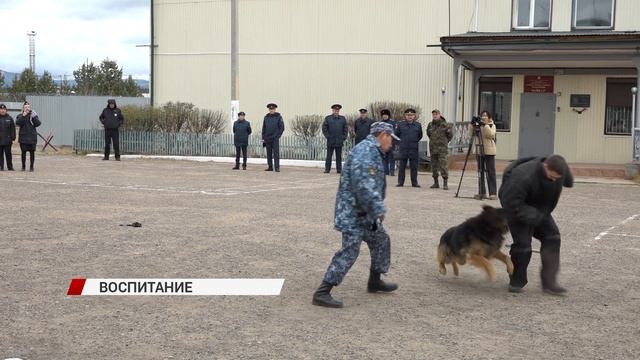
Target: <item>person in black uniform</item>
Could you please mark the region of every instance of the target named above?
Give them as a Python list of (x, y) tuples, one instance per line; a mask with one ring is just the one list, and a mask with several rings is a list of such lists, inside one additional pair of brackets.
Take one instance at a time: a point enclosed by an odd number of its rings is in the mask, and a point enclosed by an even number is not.
[(278, 172), (280, 171), (279, 154), (279, 140), (283, 133), (285, 128), (283, 119), (280, 113), (276, 112), (278, 106), (272, 102), (266, 106), (268, 107), (269, 111), (264, 118), (262, 130), (262, 136), (263, 144), (266, 146), (268, 167), (265, 171), (273, 171)]
[[(396, 160), (393, 156), (393, 149), (397, 147), (398, 143), (398, 140), (393, 140), (392, 148), (383, 154), (383, 163), (385, 175), (395, 176), (395, 164)], [(382, 122), (386, 123), (392, 126), (395, 132), (396, 126), (396, 121), (392, 120), (392, 115), (389, 109), (382, 109), (381, 114)]]
[(559, 271), (559, 262), (561, 238), (559, 230), (551, 214), (557, 204), (563, 187), (573, 187), (573, 176), (564, 158), (559, 155), (552, 155), (547, 158), (540, 157), (519, 159), (515, 161), (505, 169), (501, 186), (499, 192), (499, 198), (503, 208), (508, 212), (509, 227), (513, 240), (510, 253), (514, 268), (513, 273), (510, 277), (509, 292), (519, 293), (527, 283), (527, 269), (532, 253), (532, 236), (541, 241), (540, 256), (542, 264), (541, 271), (542, 288), (545, 292), (555, 295), (563, 295), (567, 290), (557, 284), (557, 275)]
[(342, 165), (342, 150), (343, 144), (347, 137), (348, 133), (346, 118), (339, 114), (342, 107), (340, 104), (335, 104), (331, 106), (332, 114), (328, 116), (326, 116), (322, 126), (322, 132), (327, 141), (327, 154), (325, 164), (325, 169), (324, 173), (329, 173), (331, 168), (332, 158), (334, 151), (336, 155), (336, 165), (337, 173), (341, 173)]
[(236, 150), (236, 154), (235, 167), (233, 167), (233, 170), (238, 170), (240, 165), (240, 153), (242, 152), (243, 161), (242, 168), (244, 170), (246, 170), (247, 160), (247, 151), (249, 135), (252, 133), (250, 122), (245, 119), (245, 112), (238, 112), (238, 120), (235, 121), (233, 125), (234, 143)]
[(15, 141), (16, 135), (15, 124), (14, 120), (7, 112), (7, 108), (5, 104), (0, 104), (0, 171), (4, 171), (4, 158), (6, 156), (7, 170), (13, 171), (12, 156), (11, 150), (12, 142)]
[(30, 159), (30, 171), (33, 172), (34, 170), (35, 153), (37, 142), (37, 132), (36, 128), (42, 125), (36, 112), (32, 110), (29, 103), (25, 101), (23, 105), (23, 112), (16, 117), (16, 125), (20, 127), (19, 134), (19, 140), (21, 151), (21, 171), (26, 171), (26, 155), (29, 151)]
[(109, 160), (111, 141), (113, 145), (116, 161), (120, 161), (119, 132), (119, 127), (124, 123), (124, 118), (121, 111), (117, 106), (115, 99), (109, 99), (107, 102), (107, 106), (102, 112), (99, 118), (100, 122), (103, 124), (105, 133), (105, 143), (104, 156), (103, 160)]
[(354, 145), (356, 145), (365, 138), (369, 135), (371, 126), (373, 124), (373, 120), (367, 116), (367, 109), (363, 108), (359, 109), (360, 117), (354, 121), (355, 142)]
[(410, 165), (411, 182), (413, 187), (420, 187), (417, 178), (417, 173), (419, 157), (419, 141), (422, 139), (423, 131), (420, 123), (416, 121), (416, 111), (410, 108), (404, 111), (405, 121), (399, 123), (396, 127), (396, 134), (400, 139), (399, 149), (400, 155), (400, 160), (398, 176), (398, 183), (396, 186), (400, 187), (404, 186), (405, 171), (408, 160)]

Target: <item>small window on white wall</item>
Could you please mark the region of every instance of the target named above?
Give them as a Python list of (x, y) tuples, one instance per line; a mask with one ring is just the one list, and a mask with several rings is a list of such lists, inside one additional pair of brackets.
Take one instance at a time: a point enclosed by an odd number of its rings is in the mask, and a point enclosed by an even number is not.
[(574, 29), (612, 29), (614, 25), (614, 12), (615, 0), (573, 0), (573, 6), (572, 25)]
[(513, 0), (513, 28), (517, 30), (541, 30), (550, 29), (552, 1), (550, 0)]

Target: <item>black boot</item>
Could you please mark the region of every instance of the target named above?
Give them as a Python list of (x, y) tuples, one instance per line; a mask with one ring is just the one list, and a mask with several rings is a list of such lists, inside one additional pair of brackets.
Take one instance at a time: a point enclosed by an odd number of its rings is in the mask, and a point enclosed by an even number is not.
[(245, 170), (246, 170), (247, 166), (246, 163), (242, 165), (242, 169)]
[(231, 169), (234, 170), (239, 170), (239, 164), (237, 164)]
[(434, 181), (433, 185), (429, 187), (432, 189), (434, 189), (439, 188), (439, 184), (438, 177), (433, 177)]
[(448, 178), (444, 178), (443, 176), (443, 190), (448, 190)]
[(330, 292), (334, 285), (327, 282), (323, 281), (320, 286), (315, 292), (313, 296), (312, 303), (314, 305), (333, 308), (342, 308), (344, 304), (340, 301), (332, 298)]
[(391, 292), (397, 289), (398, 285), (394, 283), (385, 283), (381, 278), (381, 274), (370, 270), (370, 276), (368, 281), (367, 290), (369, 292)]
[(559, 285), (557, 282), (557, 275), (559, 271), (559, 241), (556, 246), (556, 243), (551, 244), (546, 244), (541, 247), (540, 255), (542, 264), (541, 271), (541, 282), (543, 291), (550, 294), (560, 296), (565, 294), (567, 290)]
[(528, 251), (524, 252), (511, 253), (511, 259), (514, 266), (514, 270), (512, 275), (510, 277), (509, 292), (517, 293), (521, 292), (523, 287), (528, 283), (527, 272), (528, 265), (530, 261), (532, 252)]

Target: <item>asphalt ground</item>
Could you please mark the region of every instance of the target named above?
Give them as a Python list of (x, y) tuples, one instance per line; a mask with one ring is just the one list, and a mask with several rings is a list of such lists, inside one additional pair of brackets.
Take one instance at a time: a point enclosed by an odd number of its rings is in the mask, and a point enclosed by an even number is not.
[[(343, 310), (311, 306), (311, 297), (342, 237), (331, 227), (338, 175), (315, 168), (283, 167), (281, 173), (263, 172), (264, 166), (250, 164), (248, 171), (231, 171), (229, 164), (143, 159), (104, 162), (96, 158), (68, 155), (37, 157), (36, 172), (0, 172), (1, 229), (0, 246), (0, 358), (43, 359), (320, 359), (516, 359), (637, 359), (640, 352), (640, 276), (640, 186), (582, 182), (564, 192), (554, 215), (562, 233), (561, 284), (570, 290), (564, 298), (542, 293), (538, 276), (540, 255), (534, 253), (529, 270), (530, 283), (522, 294), (508, 294), (505, 266), (494, 260), (498, 274), (497, 282), (489, 282), (478, 269), (463, 266), (459, 277), (439, 275), (434, 256), (440, 235), (448, 228), (478, 213), (483, 203), (498, 206), (498, 202), (453, 198), (460, 173), (452, 174), (450, 191), (429, 189), (431, 175), (420, 173), (421, 188), (395, 188), (395, 178), (388, 178), (386, 227), (392, 239), (392, 267), (385, 280), (399, 282), (400, 288), (393, 294), (368, 294), (366, 288), (370, 255), (364, 245), (357, 263), (332, 295), (346, 302)], [(281, 296), (88, 296), (72, 297), (65, 295), (71, 278), (285, 278)], [(459, 195), (469, 197), (475, 193), (475, 173), (467, 173)], [(141, 228), (119, 226), (137, 221)]]

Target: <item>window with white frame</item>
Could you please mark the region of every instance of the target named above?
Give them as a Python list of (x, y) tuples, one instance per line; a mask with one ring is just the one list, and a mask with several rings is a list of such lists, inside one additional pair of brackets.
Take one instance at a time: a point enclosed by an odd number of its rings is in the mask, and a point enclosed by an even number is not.
[(517, 30), (541, 30), (550, 29), (552, 1), (550, 0), (513, 0), (513, 28)]
[(614, 25), (614, 12), (615, 0), (573, 0), (573, 4), (572, 27), (575, 29), (613, 29)]

